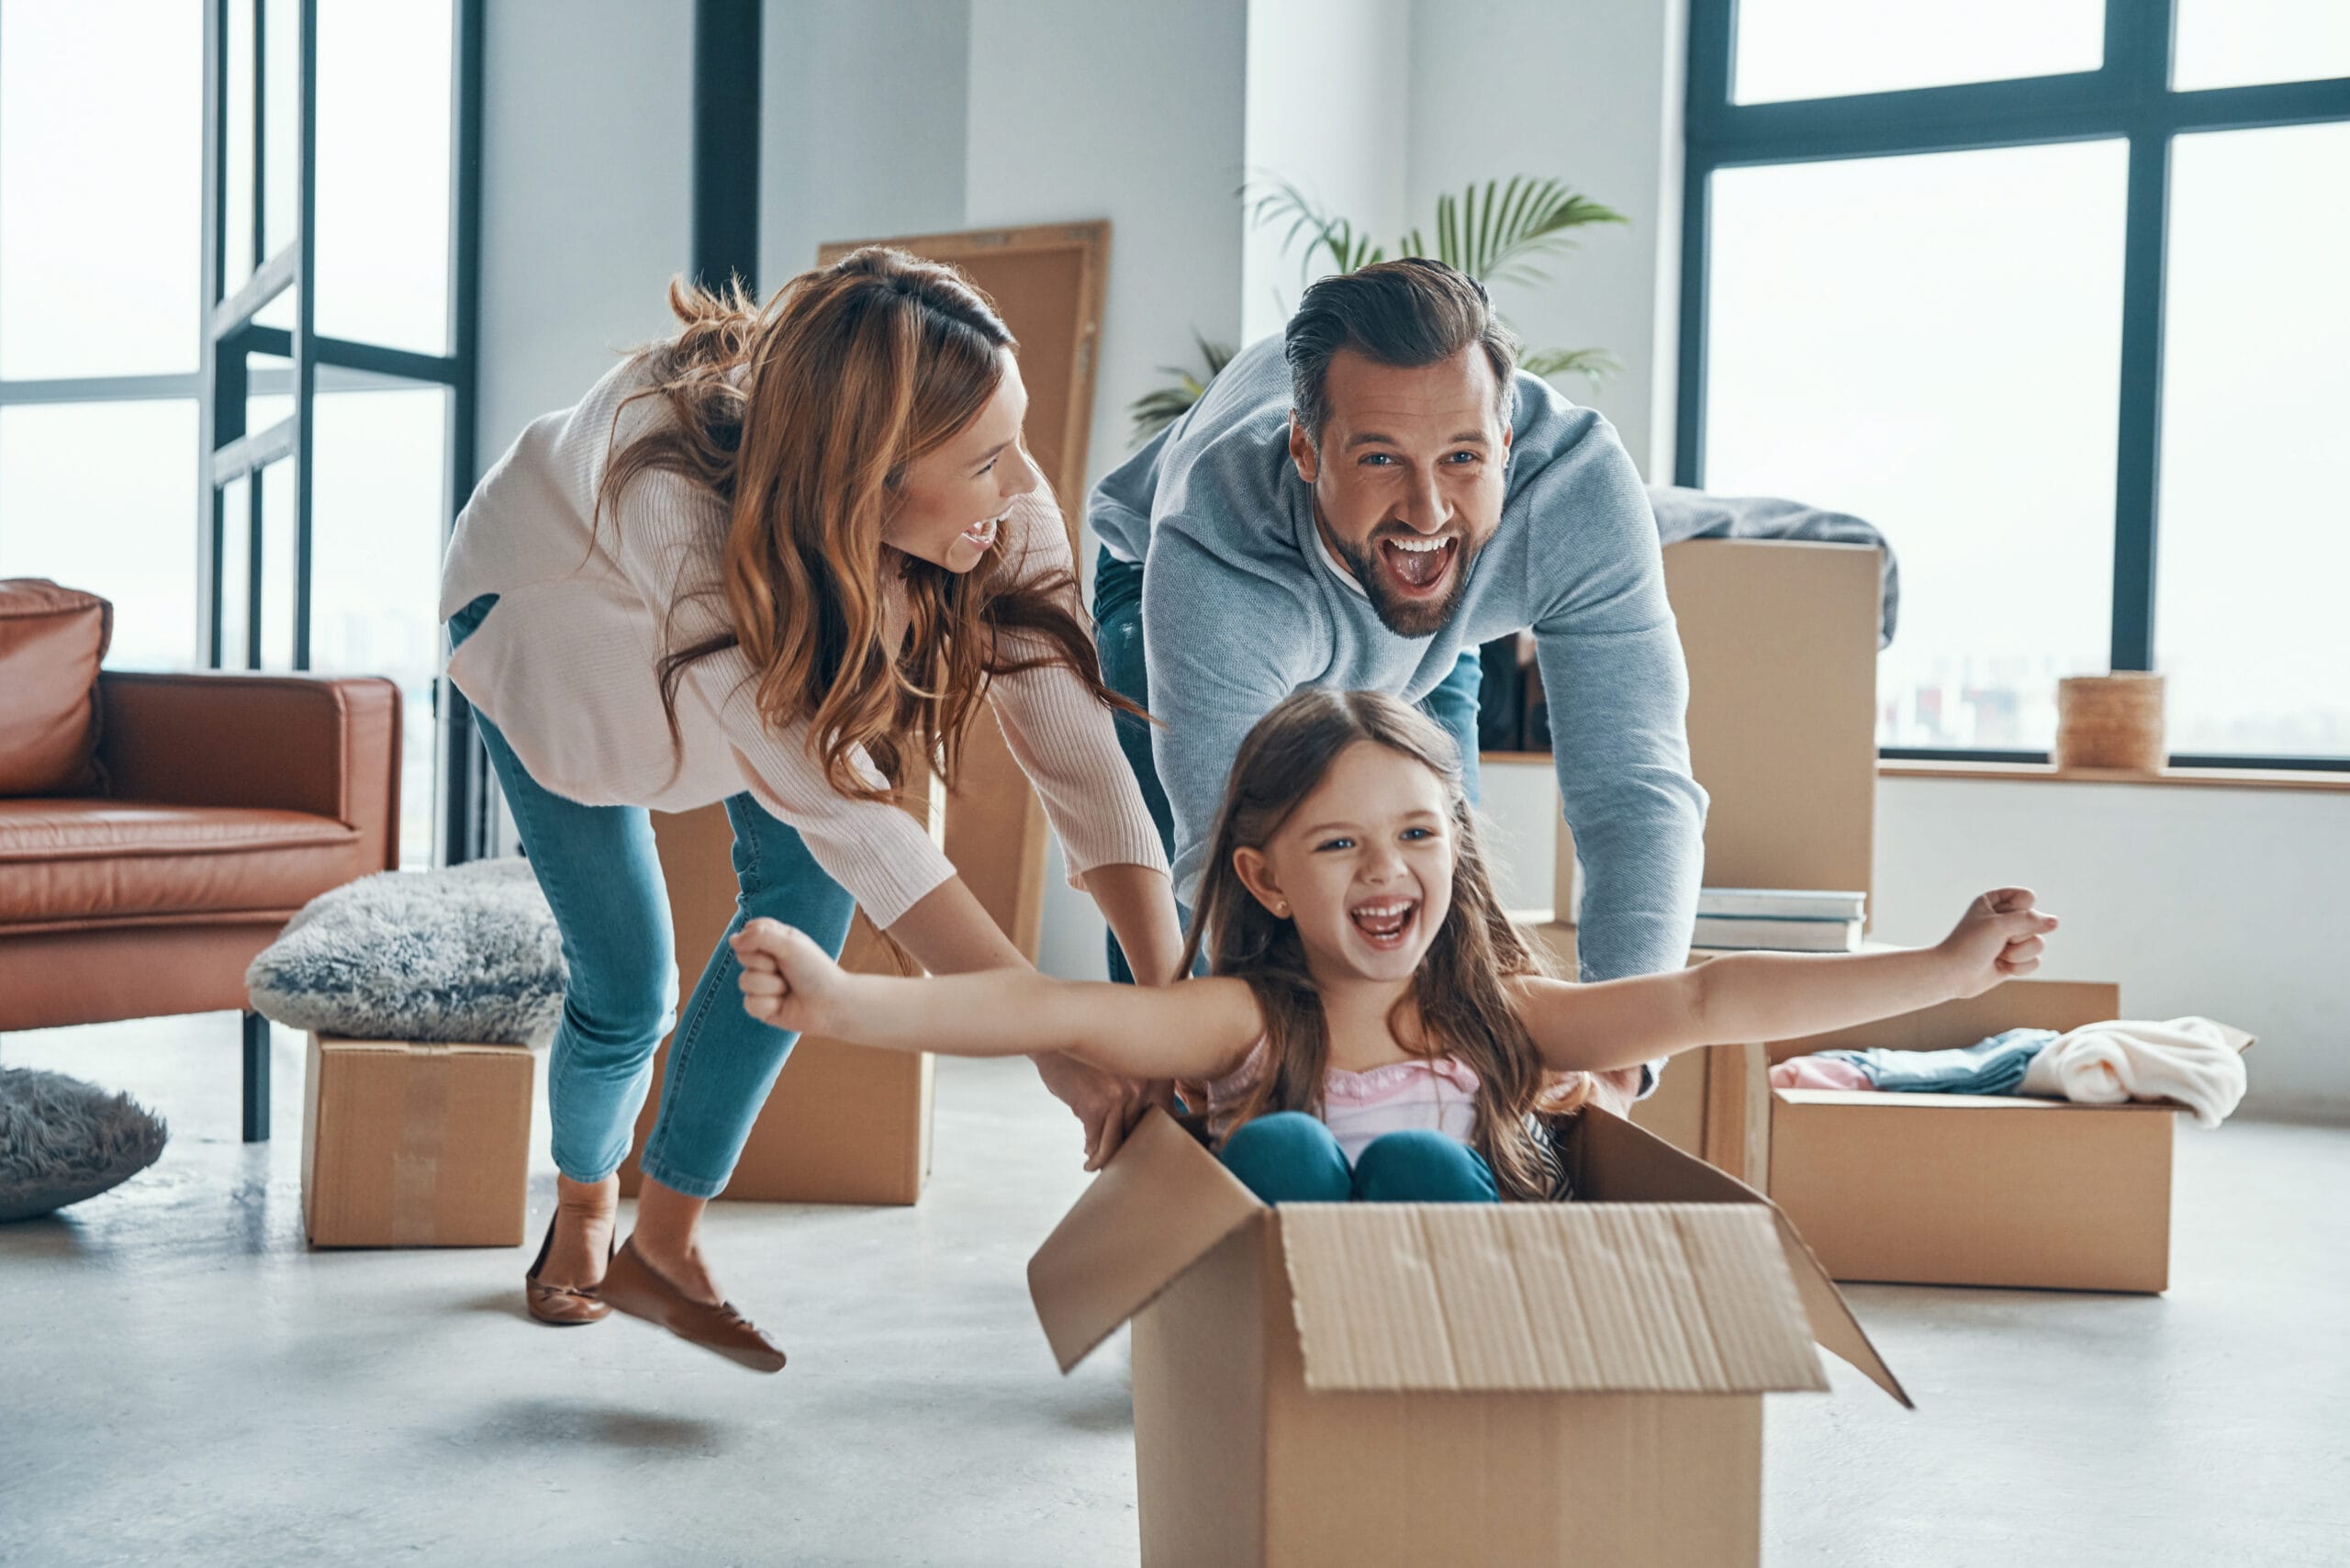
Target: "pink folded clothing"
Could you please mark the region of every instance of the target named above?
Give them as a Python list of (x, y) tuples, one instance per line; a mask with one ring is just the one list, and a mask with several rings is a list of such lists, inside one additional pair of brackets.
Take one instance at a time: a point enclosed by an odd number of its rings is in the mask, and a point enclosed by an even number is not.
[(1793, 1058), (1770, 1068), (1769, 1081), (1774, 1089), (1806, 1089), (1874, 1092), (1877, 1086), (1856, 1064), (1823, 1057), (1812, 1056)]

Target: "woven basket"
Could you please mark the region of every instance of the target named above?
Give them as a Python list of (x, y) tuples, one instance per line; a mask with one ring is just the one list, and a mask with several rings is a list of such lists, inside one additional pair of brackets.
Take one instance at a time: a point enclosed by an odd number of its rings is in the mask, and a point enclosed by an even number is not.
[(2159, 773), (2166, 760), (2164, 728), (2164, 677), (2144, 671), (2061, 679), (2058, 689), (2058, 719), (2053, 760), (2059, 769), (2097, 769)]

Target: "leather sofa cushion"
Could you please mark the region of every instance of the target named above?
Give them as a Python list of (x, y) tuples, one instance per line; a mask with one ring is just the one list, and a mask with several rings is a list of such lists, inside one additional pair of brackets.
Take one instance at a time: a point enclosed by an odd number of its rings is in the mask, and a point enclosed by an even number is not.
[(0, 798), (90, 795), (103, 790), (105, 779), (95, 759), (99, 718), (96, 678), (110, 639), (112, 609), (107, 600), (39, 578), (0, 579)]
[(295, 911), (316, 893), (370, 868), (355, 863), (360, 831), (335, 819), (284, 810), (185, 806), (95, 799), (0, 800), (0, 927), (51, 930), (178, 917)]

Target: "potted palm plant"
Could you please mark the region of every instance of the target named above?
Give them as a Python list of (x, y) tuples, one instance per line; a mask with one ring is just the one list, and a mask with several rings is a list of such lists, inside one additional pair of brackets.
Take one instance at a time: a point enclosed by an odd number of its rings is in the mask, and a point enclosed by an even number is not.
[[(1485, 285), (1537, 286), (1550, 281), (1544, 263), (1579, 248), (1581, 230), (1594, 224), (1628, 222), (1624, 216), (1577, 193), (1558, 178), (1520, 175), (1468, 185), (1461, 193), (1439, 196), (1431, 229), (1414, 228), (1389, 245), (1381, 245), (1348, 218), (1326, 211), (1288, 180), (1265, 174), (1240, 192), (1252, 227), (1285, 226), (1281, 239), (1283, 254), (1300, 253), (1301, 282), (1331, 273), (1349, 273), (1393, 256), (1422, 256), (1442, 261)], [(1149, 392), (1130, 405), (1136, 445), (1146, 442), (1192, 406), (1235, 352), (1233, 346), (1212, 342), (1194, 331), (1205, 375), (1180, 366), (1160, 367), (1177, 381)], [(1619, 367), (1610, 353), (1595, 348), (1531, 350), (1521, 356), (1519, 367), (1547, 379), (1573, 375), (1595, 386)]]

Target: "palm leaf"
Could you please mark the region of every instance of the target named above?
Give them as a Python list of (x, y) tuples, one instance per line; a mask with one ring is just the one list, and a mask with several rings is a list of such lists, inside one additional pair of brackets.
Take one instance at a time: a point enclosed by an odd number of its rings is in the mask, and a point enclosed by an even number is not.
[(1384, 259), (1384, 252), (1346, 218), (1326, 214), (1292, 184), (1274, 176), (1264, 175), (1242, 189), (1246, 213), (1252, 227), (1268, 228), (1286, 223), (1280, 244), (1283, 254), (1296, 247), (1302, 236), (1306, 241), (1301, 262), (1301, 281), (1311, 281), (1315, 274), (1314, 262), (1317, 252), (1327, 255), (1330, 272), (1348, 273)]
[(1203, 396), (1208, 385), (1219, 375), (1237, 351), (1233, 345), (1212, 342), (1194, 329), (1193, 337), (1206, 371), (1203, 378), (1186, 367), (1169, 365), (1157, 367), (1163, 373), (1178, 378), (1172, 386), (1159, 387), (1136, 399), (1128, 408), (1133, 425), (1130, 442), (1137, 448), (1183, 415)]
[(1554, 380), (1562, 375), (1579, 375), (1595, 388), (1621, 369), (1620, 363), (1607, 351), (1601, 349), (1552, 350), (1530, 352), (1520, 357), (1517, 368), (1547, 380)]

